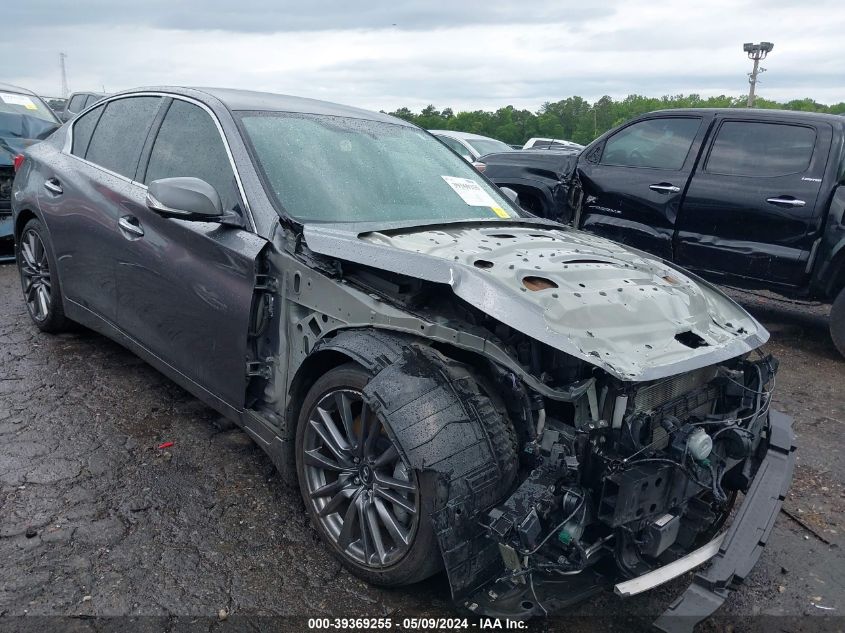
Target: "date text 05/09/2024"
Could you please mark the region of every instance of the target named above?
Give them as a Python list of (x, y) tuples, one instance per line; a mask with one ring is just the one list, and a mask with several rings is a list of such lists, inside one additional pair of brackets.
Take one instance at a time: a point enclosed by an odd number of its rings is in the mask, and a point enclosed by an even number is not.
[(518, 620), (483, 617), (474, 622), (466, 618), (404, 618), (400, 620), (395, 620), (391, 618), (308, 618), (308, 630), (373, 630), (390, 631), (395, 629), (401, 631), (426, 630), (522, 630), (527, 628), (527, 622)]

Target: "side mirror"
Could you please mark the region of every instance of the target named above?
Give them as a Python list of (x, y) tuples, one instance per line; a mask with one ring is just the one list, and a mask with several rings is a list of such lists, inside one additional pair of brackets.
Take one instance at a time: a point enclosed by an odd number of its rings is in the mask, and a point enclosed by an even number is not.
[(148, 208), (163, 216), (198, 221), (220, 222), (224, 215), (220, 198), (214, 187), (202, 179), (190, 177), (176, 177), (155, 180), (149, 184), (146, 202)]
[(500, 189), (504, 195), (508, 198), (515, 204), (519, 207), (519, 200), (518, 193), (514, 190), (510, 188), (506, 187), (500, 187)]

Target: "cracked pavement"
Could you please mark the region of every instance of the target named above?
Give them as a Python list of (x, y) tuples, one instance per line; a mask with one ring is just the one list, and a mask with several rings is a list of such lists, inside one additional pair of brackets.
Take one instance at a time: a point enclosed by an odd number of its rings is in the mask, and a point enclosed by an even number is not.
[[(463, 614), (452, 608), (445, 577), (439, 575), (415, 587), (387, 590), (369, 586), (341, 568), (308, 525), (298, 490), (283, 485), (267, 457), (238, 429), (221, 422), (218, 415), (120, 346), (87, 330), (56, 336), (39, 334), (26, 315), (14, 266), (0, 267), (0, 629), (105, 630), (94, 616), (122, 617), (153, 616), (153, 630), (162, 630), (184, 615), (200, 630), (215, 629), (240, 617), (389, 616), (396, 620), (410, 616), (453, 617)], [(775, 406), (796, 417), (799, 457), (794, 486), (760, 562), (740, 590), (731, 595), (719, 617), (698, 630), (718, 630), (726, 621), (750, 623), (749, 615), (840, 616), (845, 612), (845, 521), (845, 473), (839, 465), (844, 445), (845, 395), (840, 388), (845, 367), (829, 340), (825, 310), (784, 305), (769, 299), (741, 295), (742, 300), (773, 333), (769, 348), (781, 359)], [(688, 577), (624, 602), (605, 593), (573, 609), (566, 630), (592, 630), (598, 621), (588, 616), (602, 614), (604, 628), (642, 629), (686, 587)], [(558, 620), (531, 628), (556, 628)], [(815, 630), (824, 620), (814, 617)]]

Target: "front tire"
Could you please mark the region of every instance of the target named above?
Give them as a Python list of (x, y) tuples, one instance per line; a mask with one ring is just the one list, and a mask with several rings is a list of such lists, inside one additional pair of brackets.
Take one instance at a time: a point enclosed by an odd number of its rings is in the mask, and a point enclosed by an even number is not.
[(353, 362), (331, 370), (317, 380), (303, 400), (299, 415), (295, 447), (299, 486), (312, 523), (346, 568), (369, 583), (388, 586), (407, 585), (424, 579), (443, 568), (435, 526), (447, 542), (475, 524), (474, 514), (501, 502), (514, 485), (518, 462), (514, 429), (502, 407), (495, 404), (471, 369), (421, 345), (418, 349), (403, 340), (391, 361), (372, 365), (372, 372)]
[(838, 351), (845, 357), (845, 288), (839, 292), (831, 308), (829, 319), (829, 325), (831, 337)]
[(27, 222), (22, 231), (16, 250), (16, 260), (21, 279), (21, 284), (28, 313), (32, 321), (42, 332), (57, 333), (68, 330), (69, 322), (65, 316), (60, 285), (54, 256), (44, 225), (37, 219), (33, 218)]
[(388, 436), (383, 421), (364, 403), (362, 391), (373, 376), (358, 365), (348, 364), (331, 370), (317, 380), (306, 396), (301, 408), (296, 437), (296, 462), (301, 493), (312, 523), (345, 567), (369, 583), (388, 586), (404, 585), (420, 581), (438, 571), (441, 559), (429, 517), (435, 509), (434, 485), (431, 479), (412, 470), (394, 441)]

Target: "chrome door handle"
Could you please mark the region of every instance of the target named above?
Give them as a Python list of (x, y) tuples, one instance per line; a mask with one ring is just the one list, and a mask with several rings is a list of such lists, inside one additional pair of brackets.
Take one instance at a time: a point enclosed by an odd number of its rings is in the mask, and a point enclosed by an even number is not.
[(667, 183), (661, 183), (657, 184), (653, 184), (649, 186), (651, 190), (662, 193), (676, 193), (680, 192), (680, 188), (671, 184)]
[(795, 207), (804, 207), (807, 203), (803, 200), (791, 198), (777, 197), (773, 197), (771, 198), (767, 198), (767, 202), (772, 204)]
[(137, 237), (140, 237), (144, 235), (144, 231), (137, 222), (137, 220), (131, 216), (121, 216), (118, 221), (119, 227), (125, 232)]
[(64, 192), (58, 180), (54, 178), (51, 178), (44, 182), (44, 188), (55, 195), (60, 195)]

